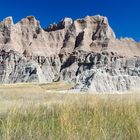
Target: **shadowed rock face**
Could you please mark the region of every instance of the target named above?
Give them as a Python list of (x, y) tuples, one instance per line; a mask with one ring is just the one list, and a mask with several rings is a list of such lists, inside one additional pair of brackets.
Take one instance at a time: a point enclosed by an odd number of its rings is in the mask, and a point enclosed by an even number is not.
[(125, 91), (134, 89), (139, 88), (140, 84), (140, 44), (136, 42), (132, 39), (126, 38), (120, 40), (116, 38), (114, 33), (110, 26), (106, 17), (98, 16), (88, 16), (82, 19), (78, 19), (74, 21), (70, 18), (66, 18), (59, 23), (51, 25), (45, 29), (42, 29), (39, 22), (33, 16), (29, 16), (14, 24), (12, 19), (13, 18), (9, 17), (0, 22), (0, 83), (32, 82), (53, 82), (61, 80), (68, 82), (75, 82), (75, 88), (84, 91), (104, 92), (121, 91)]

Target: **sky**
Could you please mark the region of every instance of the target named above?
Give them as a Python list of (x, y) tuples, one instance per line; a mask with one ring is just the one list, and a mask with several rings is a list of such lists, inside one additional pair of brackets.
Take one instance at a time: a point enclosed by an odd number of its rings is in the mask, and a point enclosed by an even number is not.
[(41, 25), (43, 28), (47, 27), (50, 23), (58, 22), (65, 17), (70, 17), (73, 19), (82, 18), (88, 15), (90, 16), (97, 15), (102, 15), (108, 17), (109, 22), (115, 33), (118, 38), (123, 37), (129, 37), (133, 38), (137, 41), (140, 41), (140, 0), (1, 0), (0, 5), (0, 21), (2, 21), (5, 17), (10, 16), (14, 17), (13, 18), (15, 23), (19, 21), (23, 18), (29, 15), (33, 15), (40, 21)]

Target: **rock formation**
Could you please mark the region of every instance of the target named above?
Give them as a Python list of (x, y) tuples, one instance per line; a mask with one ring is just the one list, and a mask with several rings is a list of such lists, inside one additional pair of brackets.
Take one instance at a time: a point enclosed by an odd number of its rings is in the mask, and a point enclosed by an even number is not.
[(134, 89), (139, 88), (140, 84), (140, 43), (136, 42), (132, 39), (128, 38), (117, 39), (114, 32), (109, 25), (107, 18), (102, 16), (96, 15), (98, 16), (88, 16), (82, 19), (78, 19), (74, 21), (72, 19), (68, 18), (63, 19), (60, 23), (51, 25), (45, 29), (42, 29), (39, 22), (33, 16), (29, 16), (23, 19), (19, 23), (14, 24), (12, 17), (9, 17), (0, 22), (0, 83), (32, 82), (38, 82), (42, 83), (53, 82), (63, 80), (67, 82), (74, 82), (75, 84), (74, 88), (84, 91), (105, 92), (121, 91), (125, 91)]

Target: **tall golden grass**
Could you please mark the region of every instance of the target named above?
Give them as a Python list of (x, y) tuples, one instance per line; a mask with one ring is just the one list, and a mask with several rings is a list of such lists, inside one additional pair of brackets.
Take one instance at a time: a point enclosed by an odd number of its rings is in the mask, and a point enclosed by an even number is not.
[(67, 91), (72, 85), (66, 85), (63, 83), (57, 83), (55, 84), (40, 84), (27, 84), (5, 85), (0, 85), (0, 140), (140, 140), (140, 96), (138, 93), (118, 95), (102, 95), (82, 94), (78, 93), (72, 94), (62, 94), (57, 92), (63, 90)]

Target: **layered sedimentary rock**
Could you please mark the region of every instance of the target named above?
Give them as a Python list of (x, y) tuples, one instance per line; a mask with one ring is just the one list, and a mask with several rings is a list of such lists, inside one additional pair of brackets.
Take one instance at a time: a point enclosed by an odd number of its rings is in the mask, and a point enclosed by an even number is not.
[(9, 17), (0, 22), (0, 83), (32, 82), (42, 82), (40, 83), (54, 82), (62, 80), (67, 82), (71, 82), (75, 83), (74, 88), (84, 91), (104, 92), (121, 91), (125, 91), (134, 89), (139, 88), (140, 84), (140, 43), (135, 42), (133, 39), (127, 38), (117, 39), (114, 32), (109, 25), (107, 17), (98, 16), (88, 16), (82, 19), (78, 19), (74, 21), (70, 18), (66, 18), (57, 24), (53, 24), (45, 29), (41, 28), (39, 21), (34, 18), (36, 17), (30, 16), (23, 19), (18, 23), (14, 24), (12, 17)]

